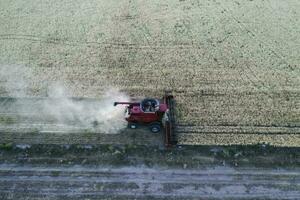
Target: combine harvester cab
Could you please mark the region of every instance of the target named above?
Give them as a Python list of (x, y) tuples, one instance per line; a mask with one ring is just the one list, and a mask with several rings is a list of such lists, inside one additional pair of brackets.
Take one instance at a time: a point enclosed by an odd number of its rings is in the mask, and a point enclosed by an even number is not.
[(114, 106), (121, 104), (126, 106), (125, 115), (125, 119), (127, 120), (129, 128), (134, 129), (141, 125), (145, 125), (148, 126), (151, 132), (156, 133), (160, 132), (162, 127), (164, 134), (164, 143), (166, 147), (170, 147), (177, 144), (177, 141), (175, 133), (175, 119), (174, 106), (175, 104), (173, 95), (166, 94), (162, 99), (146, 98), (139, 102), (114, 102)]

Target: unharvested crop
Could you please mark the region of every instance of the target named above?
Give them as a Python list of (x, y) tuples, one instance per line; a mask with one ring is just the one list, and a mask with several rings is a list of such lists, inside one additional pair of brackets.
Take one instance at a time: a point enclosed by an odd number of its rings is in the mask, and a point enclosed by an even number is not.
[[(179, 133), (180, 143), (191, 144), (248, 144), (264, 142), (284, 146), (299, 146), (300, 135), (298, 129), (293, 133), (294, 128), (300, 126), (300, 73), (299, 68), (300, 40), (298, 36), (300, 31), (299, 14), (300, 5), (297, 0), (287, 1), (172, 1), (146, 1), (142, 0), (132, 1), (83, 1), (71, 4), (66, 1), (51, 1), (51, 7), (45, 2), (36, 2), (32, 0), (23, 4), (19, 1), (1, 3), (0, 14), (0, 51), (0, 63), (7, 65), (18, 64), (33, 71), (34, 76), (28, 84), (30, 95), (41, 96), (45, 95), (42, 85), (49, 82), (62, 81), (74, 96), (87, 97), (101, 97), (108, 86), (115, 86), (132, 96), (150, 96), (161, 97), (165, 89), (172, 90), (177, 100), (177, 126), (203, 126), (209, 129), (215, 127), (240, 127), (239, 131), (223, 134), (221, 128), (219, 134), (208, 135), (200, 130), (191, 137), (183, 131)], [(271, 127), (281, 129), (289, 129), (288, 134), (256, 134), (257, 127)], [(7, 94), (2, 90), (2, 95)]]

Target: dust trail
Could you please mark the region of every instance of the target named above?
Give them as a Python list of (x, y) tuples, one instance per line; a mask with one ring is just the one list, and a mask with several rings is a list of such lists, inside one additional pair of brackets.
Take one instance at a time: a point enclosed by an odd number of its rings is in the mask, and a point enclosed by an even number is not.
[(114, 107), (113, 104), (114, 101), (129, 101), (129, 97), (124, 93), (119, 92), (118, 90), (112, 88), (107, 90), (104, 95), (101, 99), (97, 101), (85, 100), (77, 100), (70, 98), (68, 92), (62, 85), (56, 84), (49, 87), (48, 92), (49, 96), (46, 100), (43, 106), (43, 112), (53, 117), (62, 123), (67, 123), (71, 122), (79, 124), (83, 128), (93, 128), (105, 133), (113, 133), (117, 132), (126, 126), (126, 122), (124, 119), (124, 108), (120, 107)]
[[(72, 94), (63, 83), (65, 81), (50, 83), (45, 83), (38, 85), (42, 93), (36, 95), (32, 93), (33, 84), (32, 80), (39, 80), (41, 77), (36, 77), (28, 67), (22, 66), (7, 65), (7, 66), (0, 65), (0, 96), (16, 97), (18, 102), (17, 104), (12, 104), (13, 108), (9, 108), (19, 114), (29, 113), (35, 116), (35, 119), (38, 119), (46, 124), (51, 119), (52, 123), (69, 126), (78, 127), (81, 129), (87, 129), (94, 132), (109, 133), (116, 133), (126, 127), (126, 122), (124, 119), (124, 107), (113, 107), (113, 101), (129, 101), (129, 97), (115, 88), (108, 88), (100, 98), (82, 98), (74, 97)], [(33, 99), (42, 97), (44, 99), (37, 104), (30, 103), (31, 105), (22, 102), (24, 97)], [(31, 126), (35, 123), (34, 119)]]

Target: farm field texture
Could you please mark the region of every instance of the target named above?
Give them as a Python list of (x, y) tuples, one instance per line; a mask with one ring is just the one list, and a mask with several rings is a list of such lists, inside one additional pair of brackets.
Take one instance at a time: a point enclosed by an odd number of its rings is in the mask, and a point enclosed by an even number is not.
[(36, 200), (55, 199), (170, 199), (178, 200), (183, 199), (224, 199), (228, 200), (243, 199), (251, 200), (264, 199), (297, 200), (300, 194), (299, 152), (297, 148), (279, 148), (269, 147), (263, 148), (253, 146), (249, 148), (239, 147), (223, 147), (214, 148), (206, 146), (184, 146), (180, 148), (175, 148), (171, 151), (159, 150), (157, 146), (133, 145), (115, 146), (109, 145), (0, 145), (0, 152), (0, 195), (5, 199), (32, 199)]
[[(12, 1), (0, 0), (0, 66), (13, 69), (9, 76), (2, 74), (0, 85), (0, 96), (13, 96), (18, 93), (19, 85), (14, 85), (7, 91), (6, 83), (26, 79), (26, 96), (46, 96), (45, 88), (48, 84), (59, 81), (76, 97), (100, 98), (110, 86), (118, 88), (131, 96), (149, 96), (162, 97), (164, 90), (172, 90), (176, 98), (177, 118), (177, 131), (179, 144), (223, 144), (221, 145), (267, 143), (279, 146), (300, 146), (300, 56), (300, 4), (299, 0), (282, 1), (278, 0), (266, 1), (239, 1), (203, 0), (155, 1), (135, 0), (89, 1), (22, 1), (18, 0)], [(3, 123), (7, 126), (7, 113), (1, 114)], [(23, 138), (15, 132), (17, 138)]]

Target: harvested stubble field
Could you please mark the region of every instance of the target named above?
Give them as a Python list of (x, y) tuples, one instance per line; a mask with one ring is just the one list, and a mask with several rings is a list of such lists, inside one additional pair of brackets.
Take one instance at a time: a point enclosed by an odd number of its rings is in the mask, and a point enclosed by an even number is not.
[[(209, 0), (149, 1), (142, 0), (84, 1), (33, 1), (10, 1), (0, 0), (0, 65), (13, 67), (17, 66), (28, 73), (21, 73), (27, 81), (27, 95), (45, 96), (44, 86), (52, 82), (61, 81), (74, 96), (99, 98), (108, 87), (117, 87), (133, 96), (150, 96), (161, 97), (165, 89), (173, 91), (177, 102), (177, 119), (179, 144), (251, 144), (264, 142), (281, 146), (300, 146), (300, 67), (300, 36), (300, 4), (298, 0), (283, 1), (277, 0), (265, 1), (261, 0), (253, 1), (244, 0), (234, 1)], [(0, 96), (9, 96), (2, 83)]]
[(191, 200), (208, 199), (215, 200), (219, 199), (226, 200), (244, 199), (251, 200), (275, 199), (282, 200), (298, 200), (300, 193), (300, 181), (299, 164), (300, 160), (298, 148), (283, 148), (252, 146), (217, 147), (205, 146), (185, 146), (171, 150), (159, 149), (155, 146), (135, 145), (126, 145), (120, 146), (106, 145), (6, 145), (0, 144), (0, 196), (4, 199), (12, 200), (25, 199), (31, 200), (60, 199), (70, 200), (79, 199), (157, 199)]

